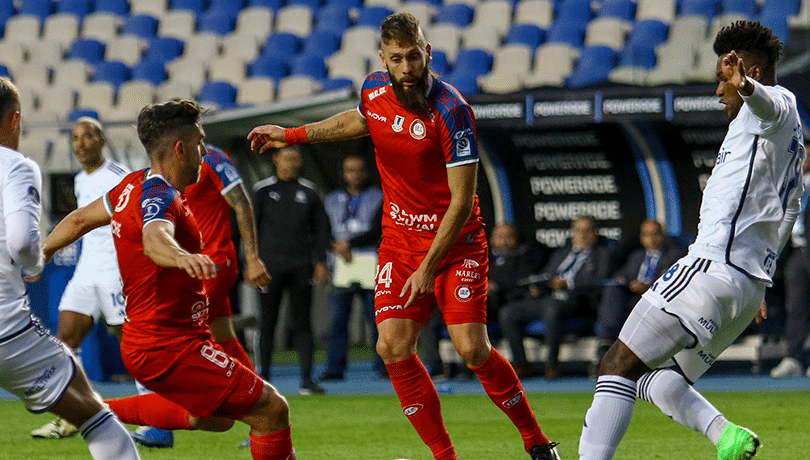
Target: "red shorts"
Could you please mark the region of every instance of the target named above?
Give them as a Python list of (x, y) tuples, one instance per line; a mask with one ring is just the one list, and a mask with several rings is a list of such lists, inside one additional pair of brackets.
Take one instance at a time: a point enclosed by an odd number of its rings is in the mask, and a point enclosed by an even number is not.
[(378, 324), (386, 319), (393, 318), (413, 319), (423, 325), (429, 320), (434, 307), (438, 304), (446, 324), (486, 323), (488, 264), (488, 252), (486, 246), (474, 246), (458, 245), (451, 248), (436, 272), (434, 294), (417, 298), (407, 310), (402, 308), (408, 298), (409, 292), (403, 298), (399, 296), (405, 281), (417, 270), (425, 255), (395, 250), (391, 248), (380, 248), (377, 281), (375, 292), (375, 317)]
[(230, 266), (223, 264), (219, 264), (219, 269), (216, 277), (204, 281), (204, 285), (209, 302), (209, 322), (224, 316), (231, 317), (232, 313), (230, 301), (230, 293), (238, 277), (238, 267), (233, 260)]
[(132, 376), (150, 390), (184, 407), (195, 417), (219, 416), (238, 420), (242, 418), (251, 410), (258, 400), (263, 390), (264, 382), (254, 371), (239, 363), (237, 359), (227, 355), (220, 346), (209, 340), (204, 340), (194, 337), (187, 340), (181, 340), (162, 348), (147, 351), (122, 349), (122, 357), (125, 365)]

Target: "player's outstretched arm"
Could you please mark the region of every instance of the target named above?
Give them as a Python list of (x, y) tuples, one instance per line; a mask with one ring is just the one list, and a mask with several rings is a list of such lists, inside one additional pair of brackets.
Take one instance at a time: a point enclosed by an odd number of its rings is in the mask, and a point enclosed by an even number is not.
[(202, 279), (209, 279), (216, 276), (216, 266), (207, 255), (199, 254), (192, 254), (182, 248), (174, 238), (174, 225), (166, 221), (150, 221), (144, 226), (142, 240), (145, 254), (159, 266), (166, 268), (180, 268), (193, 278)]
[(71, 244), (79, 239), (87, 233), (99, 227), (110, 224), (111, 218), (104, 204), (104, 197), (100, 197), (89, 204), (72, 212), (60, 222), (48, 236), (42, 244), (46, 264), (49, 261), (55, 252)]
[(776, 119), (779, 115), (780, 111), (780, 104), (768, 92), (764, 90), (763, 85), (745, 71), (743, 59), (734, 50), (722, 59), (722, 71), (728, 75), (730, 75), (729, 82), (735, 85), (740, 95), (743, 96), (746, 103), (757, 118), (764, 121)]
[(347, 140), (369, 135), (368, 125), (365, 118), (355, 109), (350, 109), (323, 120), (295, 128), (285, 128), (275, 125), (265, 125), (254, 128), (247, 137), (251, 142), (251, 149), (263, 153), (270, 148), (281, 148), (300, 143), (314, 143)]
[(228, 204), (235, 212), (237, 223), (242, 240), (246, 262), (245, 271), (245, 279), (258, 289), (264, 289), (270, 282), (270, 276), (264, 264), (259, 256), (257, 231), (253, 208), (250, 198), (244, 184), (240, 182), (239, 186), (234, 187), (223, 196)]

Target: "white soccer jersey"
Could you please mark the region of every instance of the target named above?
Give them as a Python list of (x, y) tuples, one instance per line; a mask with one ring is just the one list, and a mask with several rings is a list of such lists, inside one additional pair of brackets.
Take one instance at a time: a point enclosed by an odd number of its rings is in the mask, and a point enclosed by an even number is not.
[[(755, 278), (771, 284), (777, 257), (787, 238), (799, 208), (799, 200), (802, 190), (801, 169), (804, 153), (802, 131), (795, 96), (782, 86), (764, 86), (753, 80), (755, 89), (752, 95), (744, 98), (745, 102), (729, 128), (718, 154), (717, 160), (703, 193), (697, 239), (689, 248), (690, 255), (728, 264)], [(751, 110), (757, 110), (759, 117)]]
[[(119, 283), (120, 277), (115, 249), (110, 227), (106, 225), (98, 228), (86, 234), (82, 239), (82, 249), (72, 282), (78, 282), (84, 285)], [(125, 166), (106, 159), (101, 166), (90, 174), (84, 171), (79, 172), (75, 177), (74, 184), (78, 207), (85, 206), (102, 196), (117, 185), (130, 171)]]
[(35, 218), (37, 226), (41, 215), (40, 193), (41, 189), (41, 176), (37, 164), (16, 151), (0, 146), (0, 191), (2, 198), (0, 205), (2, 209), (0, 223), (0, 339), (17, 332), (30, 323), (30, 314), (26, 297), (26, 288), (22, 279), (22, 267), (12, 263), (7, 244), (6, 216), (19, 211), (30, 212)]

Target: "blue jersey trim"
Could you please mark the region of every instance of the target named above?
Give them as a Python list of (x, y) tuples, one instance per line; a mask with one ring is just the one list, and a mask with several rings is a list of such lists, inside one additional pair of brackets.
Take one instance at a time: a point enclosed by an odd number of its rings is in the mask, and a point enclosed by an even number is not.
[(174, 199), (180, 193), (168, 184), (162, 177), (154, 176), (147, 179), (142, 185), (141, 208), (143, 215), (143, 221), (144, 225), (153, 220), (168, 220), (166, 214)]

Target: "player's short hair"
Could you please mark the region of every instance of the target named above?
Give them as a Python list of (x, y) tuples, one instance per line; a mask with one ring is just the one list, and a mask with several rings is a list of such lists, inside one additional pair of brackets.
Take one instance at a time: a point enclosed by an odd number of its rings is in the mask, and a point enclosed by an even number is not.
[(718, 33), (712, 47), (718, 56), (734, 51), (748, 51), (759, 55), (765, 59), (769, 68), (774, 69), (782, 53), (783, 43), (773, 33), (770, 28), (763, 25), (759, 21), (741, 20), (733, 23), (729, 26), (723, 27)]
[(199, 122), (199, 118), (202, 112), (202, 107), (195, 101), (184, 99), (174, 99), (166, 102), (147, 105), (139, 113), (137, 124), (137, 130), (139, 138), (150, 157), (155, 153), (166, 136), (172, 134), (177, 134), (179, 131), (193, 127)]
[(381, 39), (384, 45), (394, 41), (403, 44), (415, 44), (423, 48), (427, 45), (423, 35), (420, 30), (418, 19), (413, 14), (406, 12), (401, 12), (390, 15), (383, 20), (381, 27)]
[(20, 99), (19, 92), (15, 84), (7, 77), (0, 77), (0, 120), (4, 119), (9, 113), (20, 110)]
[(82, 116), (75, 121), (74, 126), (82, 123), (87, 124), (92, 128), (99, 137), (104, 137), (103, 132), (103, 127), (100, 121), (95, 118), (87, 116)]

